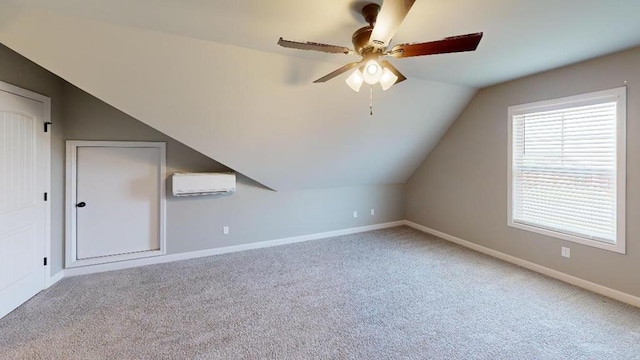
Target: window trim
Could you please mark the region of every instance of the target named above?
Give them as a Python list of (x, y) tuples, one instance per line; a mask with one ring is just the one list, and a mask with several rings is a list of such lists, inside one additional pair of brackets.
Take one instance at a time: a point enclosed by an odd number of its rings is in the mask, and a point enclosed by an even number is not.
[[(573, 96), (518, 105), (508, 107), (508, 134), (507, 179), (508, 188), (507, 205), (507, 226), (559, 239), (581, 244), (622, 254), (626, 254), (626, 123), (627, 119), (626, 112), (626, 86), (612, 89)], [(541, 227), (515, 222), (513, 218), (513, 123), (513, 116), (522, 114), (588, 105), (612, 100), (617, 102), (616, 147), (616, 243), (607, 243), (579, 236), (552, 230)]]

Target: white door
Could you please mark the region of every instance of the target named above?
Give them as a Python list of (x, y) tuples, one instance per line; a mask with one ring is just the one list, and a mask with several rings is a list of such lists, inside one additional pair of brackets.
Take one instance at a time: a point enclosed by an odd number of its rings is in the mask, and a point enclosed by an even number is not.
[(47, 168), (46, 158), (48, 141), (44, 131), (45, 115), (45, 104), (4, 90), (0, 87), (0, 318), (5, 315), (42, 290), (45, 285), (45, 271), (44, 260), (46, 248), (46, 236), (45, 231), (47, 211), (44, 196), (46, 190)]
[(88, 265), (158, 255), (162, 252), (162, 211), (161, 196), (164, 192), (162, 186), (164, 154), (164, 149), (156, 146), (107, 146), (86, 142), (85, 146), (75, 146), (75, 199), (72, 211), (75, 216), (75, 255), (70, 266)]

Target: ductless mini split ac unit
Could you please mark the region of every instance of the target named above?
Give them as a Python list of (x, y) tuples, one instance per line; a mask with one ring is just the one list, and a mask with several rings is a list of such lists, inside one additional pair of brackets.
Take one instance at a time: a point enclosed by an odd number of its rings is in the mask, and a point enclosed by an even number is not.
[(174, 173), (172, 176), (172, 191), (173, 195), (178, 197), (187, 196), (197, 196), (217, 194), (225, 194), (235, 192), (236, 188), (236, 177), (235, 173)]

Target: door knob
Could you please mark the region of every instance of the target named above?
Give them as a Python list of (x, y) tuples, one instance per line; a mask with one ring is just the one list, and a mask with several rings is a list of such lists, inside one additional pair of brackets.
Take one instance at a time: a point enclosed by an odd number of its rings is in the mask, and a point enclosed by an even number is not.
[(86, 203), (85, 202), (81, 202), (75, 205), (80, 208), (87, 206), (86, 205)]

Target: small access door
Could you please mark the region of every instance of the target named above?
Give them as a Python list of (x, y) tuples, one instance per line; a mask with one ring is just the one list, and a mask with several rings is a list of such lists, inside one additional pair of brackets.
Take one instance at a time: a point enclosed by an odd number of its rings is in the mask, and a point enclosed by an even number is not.
[(75, 222), (72, 233), (71, 258), (67, 265), (69, 267), (88, 265), (160, 255), (164, 253), (164, 143), (92, 142), (69, 141), (68, 145), (73, 153), (72, 174), (73, 190), (70, 213)]

